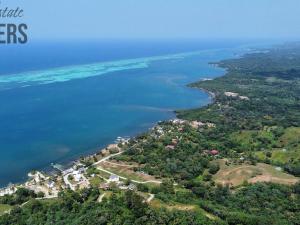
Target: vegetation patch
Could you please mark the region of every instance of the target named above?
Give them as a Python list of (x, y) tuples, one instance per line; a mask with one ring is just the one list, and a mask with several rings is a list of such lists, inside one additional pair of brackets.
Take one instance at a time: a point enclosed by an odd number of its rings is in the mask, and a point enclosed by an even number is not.
[(3, 215), (4, 213), (8, 213), (12, 208), (13, 207), (7, 204), (0, 204), (0, 215)]

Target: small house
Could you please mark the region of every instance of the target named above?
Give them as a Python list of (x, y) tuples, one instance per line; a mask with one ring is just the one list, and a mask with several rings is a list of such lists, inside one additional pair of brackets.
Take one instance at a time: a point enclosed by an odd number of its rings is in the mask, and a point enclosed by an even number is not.
[(112, 174), (111, 176), (110, 174), (109, 181), (110, 182), (119, 182), (119, 176)]
[(165, 148), (168, 150), (174, 150), (175, 148), (175, 146), (171, 145), (167, 145)]
[(104, 183), (100, 185), (100, 188), (104, 190), (108, 190), (109, 189), (109, 185), (106, 183)]
[(131, 183), (131, 184), (128, 185), (128, 189), (132, 191), (136, 190), (136, 185)]
[(47, 184), (48, 188), (52, 189), (53, 187), (54, 189), (55, 184), (56, 183), (52, 181), (48, 181)]
[(175, 145), (179, 144), (178, 143), (178, 140), (175, 138), (172, 139), (172, 144)]
[(213, 155), (214, 155), (214, 156), (219, 154), (219, 151), (214, 149), (210, 151), (210, 154)]
[(81, 173), (77, 170), (75, 171), (73, 171), (73, 176), (75, 181), (77, 182), (81, 181), (82, 177)]

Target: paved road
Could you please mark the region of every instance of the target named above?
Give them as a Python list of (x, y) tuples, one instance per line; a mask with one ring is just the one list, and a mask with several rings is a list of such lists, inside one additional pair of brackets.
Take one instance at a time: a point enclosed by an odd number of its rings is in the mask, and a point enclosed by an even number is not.
[(75, 186), (71, 184), (72, 183), (68, 180), (68, 176), (72, 173), (68, 173), (64, 175), (63, 178), (64, 181), (66, 185), (70, 187), (71, 190), (75, 191)]
[(100, 195), (97, 201), (99, 202), (103, 202), (102, 201), (106, 193), (102, 193), (104, 194)]
[(100, 164), (100, 163), (105, 161), (111, 158), (111, 157), (115, 157), (114, 156), (122, 154), (124, 151), (120, 151), (120, 152), (114, 154), (108, 155), (110, 156), (105, 157), (102, 159), (98, 161), (91, 165), (96, 165)]

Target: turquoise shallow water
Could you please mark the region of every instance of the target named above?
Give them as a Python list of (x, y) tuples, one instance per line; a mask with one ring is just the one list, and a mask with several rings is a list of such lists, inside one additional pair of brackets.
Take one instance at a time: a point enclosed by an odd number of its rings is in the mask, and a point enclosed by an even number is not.
[(206, 51), (201, 51), (199, 52), (191, 52), (176, 54), (157, 56), (132, 59), (120, 60), (97, 63), (80, 65), (76, 66), (62, 67), (51, 69), (36, 71), (23, 72), (14, 74), (4, 75), (0, 76), (0, 89), (7, 89), (22, 87), (26, 87), (34, 85), (50, 84), (53, 83), (70, 81), (70, 80), (87, 78), (109, 73), (128, 70), (148, 68), (150, 63), (158, 61), (167, 60), (178, 60), (183, 59), (188, 57), (206, 53)]
[(158, 121), (173, 118), (175, 109), (199, 107), (210, 102), (209, 96), (205, 93), (198, 90), (187, 88), (185, 84), (205, 78), (212, 78), (225, 74), (223, 70), (207, 63), (233, 57), (245, 50), (242, 48), (225, 46), (224, 48), (210, 49), (196, 47), (194, 52), (191, 46), (184, 51), (174, 53), (167, 50), (159, 55), (150, 56), (144, 54), (129, 55), (127, 59), (123, 57), (115, 60), (111, 58), (97, 62), (96, 58), (89, 63), (71, 65), (70, 61), (51, 69), (53, 62), (49, 63), (50, 69), (45, 66), (35, 69), (34, 62), (26, 64), (24, 68), (19, 64), (11, 70), (4, 68), (0, 77), (0, 149), (1, 153), (0, 164), (0, 185), (4, 185), (10, 182), (18, 182), (26, 179), (26, 174), (33, 169), (45, 169), (52, 163), (64, 163), (83, 155), (91, 153), (114, 141), (117, 136), (133, 136), (148, 129)]

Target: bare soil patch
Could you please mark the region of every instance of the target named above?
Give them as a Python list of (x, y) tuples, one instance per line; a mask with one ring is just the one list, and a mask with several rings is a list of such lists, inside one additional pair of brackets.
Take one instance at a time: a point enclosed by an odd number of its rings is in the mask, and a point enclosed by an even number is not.
[(276, 168), (270, 165), (262, 163), (258, 163), (257, 165), (241, 164), (243, 165), (228, 165), (230, 166), (225, 165), (225, 160), (219, 160), (220, 165), (220, 169), (216, 175), (212, 178), (216, 181), (214, 182), (224, 185), (228, 185), (233, 187), (238, 186), (242, 184), (246, 181), (249, 183), (264, 182), (270, 182), (282, 184), (290, 185), (294, 184), (299, 181), (299, 178), (293, 176), (280, 171), (276, 170)]

